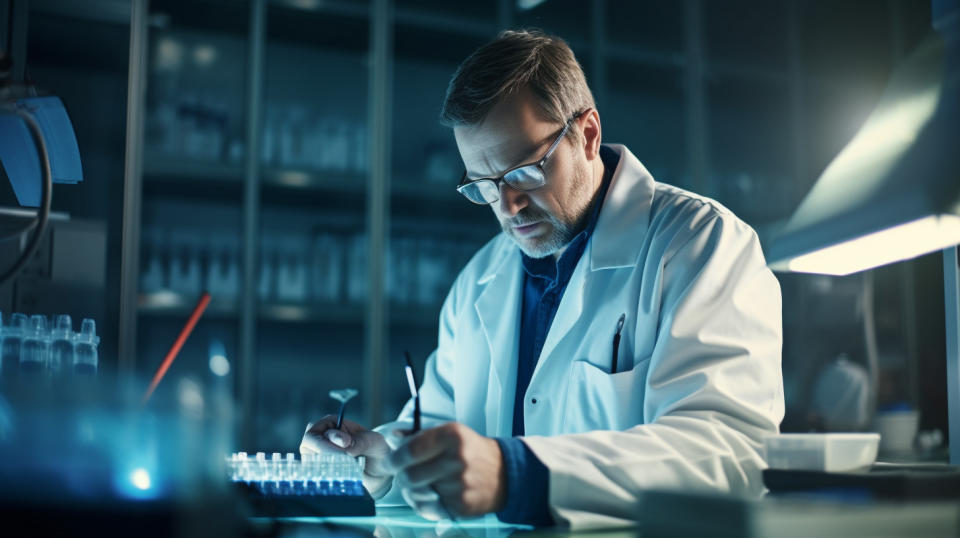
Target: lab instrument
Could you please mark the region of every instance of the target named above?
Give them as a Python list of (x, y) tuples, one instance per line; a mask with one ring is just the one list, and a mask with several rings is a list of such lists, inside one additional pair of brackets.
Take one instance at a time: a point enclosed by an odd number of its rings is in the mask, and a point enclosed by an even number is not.
[[(32, 155), (24, 141), (31, 138), (40, 158), (37, 164), (28, 159), (18, 171), (9, 158), (2, 159), (8, 178), (26, 177), (28, 184), (34, 175), (40, 176), (40, 197), (35, 205), (32, 200), (19, 200), (22, 204), (40, 206), (37, 215), (31, 224), (16, 235), (33, 229), (32, 234), (16, 260), (0, 277), (0, 285), (15, 278), (38, 250), (49, 220), (52, 195), (53, 171), (53, 163), (43, 131), (38, 120), (25, 103), (21, 102), (13, 105), (7, 104), (0, 106), (0, 136), (4, 143), (0, 145), (5, 152), (13, 149), (12, 155)], [(34, 163), (40, 172), (35, 175)], [(25, 128), (27, 134), (18, 131)], [(17, 181), (13, 179), (12, 184), (16, 185)], [(22, 144), (16, 144), (19, 138)]]
[(336, 426), (337, 430), (341, 428), (347, 402), (357, 395), (358, 391), (356, 389), (348, 388), (343, 389), (332, 390), (328, 393), (330, 397), (340, 402), (340, 406)]

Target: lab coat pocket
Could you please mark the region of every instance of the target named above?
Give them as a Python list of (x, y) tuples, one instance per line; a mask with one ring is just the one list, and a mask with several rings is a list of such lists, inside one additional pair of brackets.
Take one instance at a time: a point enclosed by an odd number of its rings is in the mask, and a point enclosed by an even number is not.
[(565, 433), (576, 433), (594, 430), (624, 430), (643, 423), (643, 405), (647, 371), (650, 363), (649, 358), (640, 362), (628, 371), (611, 374), (586, 361), (575, 361), (571, 366), (571, 373), (566, 399), (563, 429)]

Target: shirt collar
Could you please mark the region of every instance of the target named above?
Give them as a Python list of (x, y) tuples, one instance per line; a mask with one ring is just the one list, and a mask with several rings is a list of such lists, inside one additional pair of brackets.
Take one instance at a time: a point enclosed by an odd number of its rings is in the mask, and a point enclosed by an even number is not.
[(586, 245), (594, 230), (615, 169), (619, 160), (619, 156), (616, 152), (605, 146), (600, 147), (600, 157), (604, 167), (601, 186), (596, 196), (585, 226), (571, 241), (557, 260), (551, 255), (540, 258), (532, 258), (522, 252), (522, 264), (528, 276), (558, 281), (558, 277), (571, 274), (584, 250)]

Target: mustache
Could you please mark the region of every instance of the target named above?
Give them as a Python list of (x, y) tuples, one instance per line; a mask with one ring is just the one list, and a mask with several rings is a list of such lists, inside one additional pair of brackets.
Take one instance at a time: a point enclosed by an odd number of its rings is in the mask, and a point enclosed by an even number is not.
[(516, 227), (527, 225), (548, 220), (547, 215), (539, 210), (527, 207), (516, 215), (503, 221), (504, 226)]

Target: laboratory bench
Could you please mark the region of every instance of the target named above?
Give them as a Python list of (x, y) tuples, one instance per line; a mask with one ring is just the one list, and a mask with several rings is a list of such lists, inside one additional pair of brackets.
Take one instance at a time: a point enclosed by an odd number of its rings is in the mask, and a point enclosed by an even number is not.
[(398, 538), (432, 536), (481, 536), (489, 538), (507, 537), (566, 536), (616, 538), (630, 536), (667, 537), (748, 537), (799, 538), (815, 537), (898, 536), (924, 537), (957, 536), (960, 531), (960, 503), (952, 501), (898, 503), (845, 502), (826, 500), (767, 498), (761, 501), (745, 501), (729, 497), (670, 492), (652, 493), (645, 506), (638, 511), (640, 522), (632, 526), (580, 529), (561, 527), (534, 528), (501, 523), (491, 516), (461, 521), (431, 521), (422, 518), (407, 506), (380, 506), (375, 517), (339, 518), (253, 518), (249, 520), (252, 532), (282, 537), (323, 536), (375, 536), (379, 538)]
[(294, 536), (371, 536), (397, 538), (428, 536), (483, 536), (493, 538), (512, 535), (516, 533), (531, 534), (535, 532), (531, 527), (517, 526), (500, 523), (493, 516), (462, 521), (433, 521), (422, 518), (407, 506), (378, 506), (376, 516), (346, 518), (342, 517), (322, 518), (305, 517), (287, 518), (250, 518), (251, 529), (257, 533), (272, 534), (279, 537)]

